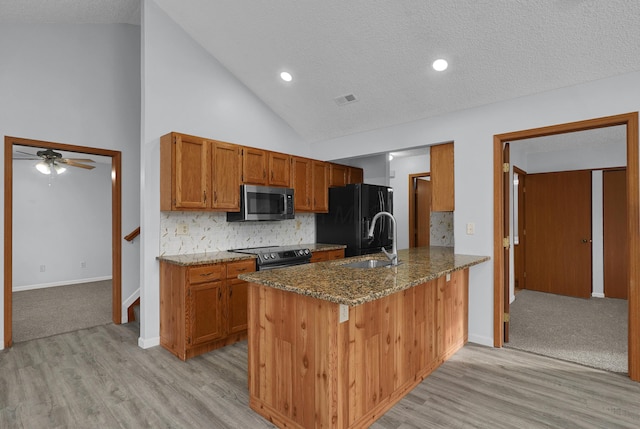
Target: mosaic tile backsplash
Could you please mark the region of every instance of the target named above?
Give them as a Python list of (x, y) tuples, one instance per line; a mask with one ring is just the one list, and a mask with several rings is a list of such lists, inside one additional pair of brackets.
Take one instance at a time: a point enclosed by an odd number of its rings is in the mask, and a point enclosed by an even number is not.
[[(295, 219), (282, 221), (250, 222), (226, 222), (226, 213), (192, 212), (162, 212), (161, 217), (161, 230), (160, 255), (180, 255), (221, 251), (237, 248), (258, 247), (276, 245), (291, 245), (311, 243), (315, 243), (315, 214), (297, 213)], [(453, 212), (431, 212), (431, 246), (454, 247), (453, 233)], [(182, 235), (178, 234), (179, 227), (184, 224), (188, 226), (188, 234)]]
[(454, 241), (453, 212), (431, 212), (430, 225), (430, 242), (431, 246), (435, 246), (454, 247)]
[[(160, 222), (161, 230), (160, 251), (161, 255), (176, 255), (222, 251), (235, 248), (241, 248), (277, 245), (292, 245), (315, 242), (315, 214), (296, 214), (295, 219), (280, 221), (248, 222), (226, 222), (226, 213), (192, 212), (162, 212)], [(188, 225), (188, 235), (178, 235), (179, 225)]]

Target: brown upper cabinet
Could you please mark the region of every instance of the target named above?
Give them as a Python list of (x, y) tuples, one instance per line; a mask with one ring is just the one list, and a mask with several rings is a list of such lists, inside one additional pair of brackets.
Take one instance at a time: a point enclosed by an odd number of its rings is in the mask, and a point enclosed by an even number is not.
[(348, 166), (333, 163), (329, 163), (329, 187), (340, 187), (345, 186), (348, 182)]
[(291, 156), (291, 183), (294, 190), (294, 202), (296, 211), (312, 211), (312, 195), (311, 184), (312, 178), (311, 159), (295, 156)]
[(363, 183), (363, 169), (358, 167), (349, 167), (348, 170), (348, 176), (347, 183), (350, 184)]
[(290, 155), (248, 147), (243, 147), (242, 152), (242, 183), (256, 185), (271, 186), (290, 187)]
[(294, 192), (295, 210), (302, 212), (328, 212), (328, 191), (329, 169), (328, 163), (303, 157), (291, 156), (291, 182)]
[(215, 141), (178, 133), (171, 133), (161, 137), (160, 190), (161, 190), (160, 207), (162, 211), (177, 210), (206, 210), (235, 211), (239, 210), (239, 192), (241, 160), (239, 146), (230, 143)]
[(328, 185), (329, 167), (327, 162), (312, 160), (312, 206), (312, 212), (328, 212), (328, 208), (329, 204), (328, 199)]
[(455, 198), (454, 187), (454, 146), (452, 142), (446, 144), (430, 146), (430, 175), (432, 187), (432, 211), (454, 211), (454, 202)]

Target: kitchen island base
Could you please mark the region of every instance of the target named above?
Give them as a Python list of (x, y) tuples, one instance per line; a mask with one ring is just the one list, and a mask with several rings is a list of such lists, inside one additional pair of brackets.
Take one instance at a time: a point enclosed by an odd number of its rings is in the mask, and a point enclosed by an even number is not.
[[(249, 285), (248, 367), (250, 403), (252, 409), (279, 427), (296, 428), (357, 428), (369, 426), (467, 342), (468, 269), (463, 269), (390, 295), (355, 306), (346, 307), (340, 304), (255, 283)], [(344, 317), (348, 309), (348, 320), (341, 321)]]

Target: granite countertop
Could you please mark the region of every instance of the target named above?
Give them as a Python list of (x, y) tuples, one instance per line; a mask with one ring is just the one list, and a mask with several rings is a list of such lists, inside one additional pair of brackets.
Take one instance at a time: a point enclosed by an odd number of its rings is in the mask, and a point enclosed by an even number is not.
[(243, 280), (332, 302), (351, 306), (360, 305), (437, 278), (449, 273), (481, 263), (490, 259), (488, 256), (479, 256), (454, 254), (453, 248), (443, 247), (425, 247), (400, 250), (398, 253), (400, 264), (394, 267), (385, 267), (366, 269), (343, 267), (347, 263), (371, 258), (386, 260), (385, 255), (381, 253), (318, 263), (301, 265), (280, 269), (261, 271), (253, 273), (242, 274), (238, 277)]
[(256, 255), (235, 253), (227, 251), (218, 251), (216, 252), (212, 252), (192, 254), (174, 255), (164, 255), (156, 257), (158, 260), (171, 263), (176, 265), (187, 266), (192, 266), (228, 262), (252, 259), (256, 259)]
[[(190, 266), (230, 262), (249, 259), (256, 259), (256, 255), (238, 253), (227, 251), (210, 252), (193, 254), (171, 255), (162, 255), (157, 257), (157, 260), (168, 262), (177, 265), (186, 266)], [(284, 250), (292, 249), (309, 248), (311, 252), (334, 250), (347, 248), (345, 245), (335, 244), (311, 243), (301, 244), (296, 245), (282, 246)]]

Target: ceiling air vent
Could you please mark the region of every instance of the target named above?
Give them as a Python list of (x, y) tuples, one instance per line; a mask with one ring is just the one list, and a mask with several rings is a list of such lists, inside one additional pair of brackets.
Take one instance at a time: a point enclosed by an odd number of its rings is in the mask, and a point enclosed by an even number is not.
[(338, 106), (342, 106), (348, 104), (358, 101), (358, 100), (354, 94), (346, 94), (348, 95), (341, 96), (334, 99), (334, 100)]

